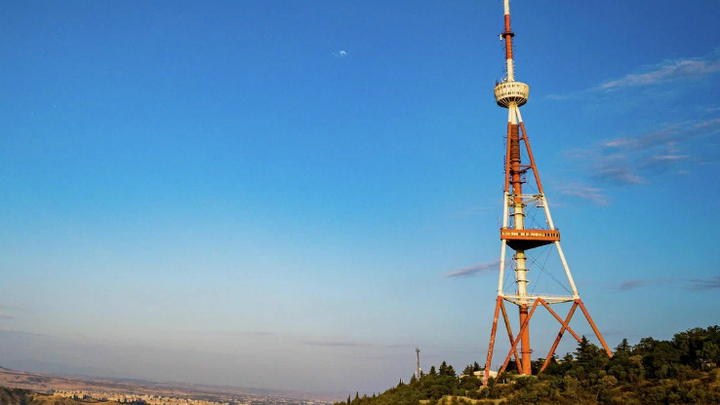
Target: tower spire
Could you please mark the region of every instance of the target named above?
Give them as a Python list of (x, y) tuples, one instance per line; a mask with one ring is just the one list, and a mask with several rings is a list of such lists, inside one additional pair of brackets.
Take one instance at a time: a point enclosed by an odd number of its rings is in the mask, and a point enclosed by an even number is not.
[(506, 48), (506, 58), (507, 80), (509, 82), (514, 82), (514, 68), (513, 57), (512, 38), (514, 34), (511, 29), (510, 12), (510, 4), (509, 0), (504, 0), (504, 12), (505, 30), (501, 35), (505, 42)]
[[(500, 36), (505, 42), (507, 77), (495, 86), (494, 95), (498, 106), (508, 109), (508, 118), (503, 201), (503, 219), (500, 231), (501, 253), (496, 305), (484, 378), (485, 385), (489, 377), (499, 315), (501, 310), (510, 341), (512, 346), (499, 373), (503, 372), (514, 355), (518, 371), (524, 375), (531, 375), (530, 321), (537, 306), (542, 305), (563, 325), (541, 371), (547, 367), (562, 336), (566, 330), (575, 338), (580, 339), (568, 325), (577, 307), (581, 309), (608, 355), (612, 355), (581, 300), (560, 243), (560, 231), (555, 228), (519, 108), (527, 103), (529, 95), (529, 85), (515, 80), (513, 53), (513, 39), (515, 35), (510, 28), (510, 0), (504, 0), (504, 30)], [(547, 245), (554, 245), (567, 279), (570, 290), (563, 286), (570, 295), (535, 294), (528, 291), (529, 260), (528, 251)], [(514, 251), (511, 260), (514, 264), (515, 280), (515, 292), (505, 293), (505, 275), (507, 247)], [(513, 336), (504, 301), (518, 306), (520, 327), (517, 337)], [(549, 305), (573, 302), (568, 316), (564, 322)], [(534, 183), (527, 180), (527, 174), (531, 170)], [(545, 218), (544, 224), (536, 221), (537, 216)], [(516, 350), (519, 342), (520, 353)], [(540, 270), (545, 270), (541, 264)]]

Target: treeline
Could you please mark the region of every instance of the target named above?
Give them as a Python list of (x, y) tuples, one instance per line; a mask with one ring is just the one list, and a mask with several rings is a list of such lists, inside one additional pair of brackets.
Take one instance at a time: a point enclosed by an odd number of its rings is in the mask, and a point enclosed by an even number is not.
[[(606, 353), (583, 337), (575, 352), (566, 354), (562, 359), (553, 358), (545, 371), (538, 376), (526, 377), (519, 376), (516, 371), (507, 371), (496, 380), (491, 377), (487, 388), (472, 372), (480, 369), (477, 363), (465, 367), (462, 378), (458, 377), (453, 367), (443, 362), (439, 369), (433, 367), (418, 379), (413, 375), (406, 384), (402, 379), (399, 384), (379, 395), (348, 397), (347, 401), (339, 402), (334, 405), (437, 405), (440, 400), (456, 405), (462, 402), (515, 405), (528, 404), (559, 405), (605, 404), (622, 405), (660, 405), (683, 404), (720, 405), (720, 326), (712, 326), (705, 329), (697, 328), (675, 334), (670, 341), (645, 338), (632, 347), (625, 338), (615, 349), (613, 357), (609, 359)], [(537, 373), (545, 359), (537, 359), (533, 364), (533, 373)]]

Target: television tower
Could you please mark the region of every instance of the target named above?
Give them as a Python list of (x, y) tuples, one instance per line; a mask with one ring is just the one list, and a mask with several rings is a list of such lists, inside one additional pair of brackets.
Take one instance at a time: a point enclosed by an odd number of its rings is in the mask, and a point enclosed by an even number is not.
[[(582, 311), (608, 356), (612, 354), (581, 300), (560, 244), (560, 232), (554, 225), (519, 108), (527, 103), (529, 94), (529, 85), (515, 80), (512, 40), (515, 34), (511, 30), (509, 0), (504, 0), (504, 32), (500, 35), (505, 44), (506, 64), (506, 78), (495, 85), (494, 94), (498, 106), (508, 109), (508, 118), (503, 201), (503, 222), (500, 230), (501, 248), (498, 291), (483, 383), (487, 384), (493, 356), (499, 313), (502, 312), (511, 347), (498, 374), (503, 373), (511, 358), (515, 358), (518, 370), (523, 375), (531, 375), (531, 349), (529, 323), (538, 305), (544, 306), (562, 326), (540, 372), (547, 367), (563, 335), (567, 331), (580, 342), (580, 337), (568, 326), (578, 306)], [(536, 261), (528, 251), (548, 245), (554, 245), (567, 278), (570, 290), (552, 276), (569, 294), (565, 295), (536, 294), (532, 291), (528, 292), (530, 264), (536, 263), (544, 273), (544, 266)], [(506, 254), (508, 246), (514, 253), (511, 258), (514, 263), (516, 291), (506, 294), (504, 285), (505, 281)], [(505, 306), (505, 301), (518, 306), (520, 329), (514, 338)], [(551, 309), (550, 305), (573, 302), (567, 317), (563, 320)], [(531, 180), (525, 178), (528, 171), (532, 172)], [(538, 216), (545, 219), (542, 223), (537, 221)], [(520, 353), (516, 350), (519, 342)]]

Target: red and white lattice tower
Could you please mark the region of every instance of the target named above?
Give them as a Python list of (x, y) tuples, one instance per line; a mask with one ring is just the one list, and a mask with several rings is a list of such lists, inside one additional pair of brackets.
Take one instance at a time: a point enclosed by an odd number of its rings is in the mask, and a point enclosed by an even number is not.
[[(560, 244), (560, 232), (554, 225), (519, 108), (527, 103), (529, 92), (529, 85), (515, 80), (512, 42), (514, 35), (511, 29), (509, 0), (504, 0), (504, 15), (505, 29), (501, 36), (505, 43), (506, 63), (506, 78), (495, 86), (494, 93), (497, 104), (508, 110), (507, 144), (506, 148), (502, 227), (500, 231), (501, 249), (498, 290), (484, 379), (486, 385), (490, 372), (499, 314), (503, 315), (511, 346), (498, 375), (504, 372), (512, 357), (514, 357), (519, 373), (525, 375), (531, 375), (530, 321), (538, 305), (544, 306), (562, 326), (540, 372), (547, 367), (565, 331), (580, 342), (580, 338), (568, 325), (578, 306), (582, 311), (608, 356), (613, 356), (581, 300)], [(528, 291), (529, 260), (533, 257), (528, 251), (545, 246), (551, 249), (553, 244), (568, 282), (567, 295), (536, 294)], [(514, 251), (511, 259), (515, 267), (515, 291), (507, 294), (505, 287), (506, 256), (508, 247)], [(519, 306), (519, 334), (514, 338), (505, 306), (505, 301)], [(550, 304), (571, 303), (572, 307), (564, 320), (551, 309)], [(544, 216), (542, 223), (537, 221), (537, 216)], [(528, 171), (533, 172), (529, 180), (526, 176)], [(533, 211), (536, 215), (531, 216), (532, 222), (527, 218)], [(536, 262), (543, 272), (542, 264)], [(519, 342), (520, 353), (516, 350)]]

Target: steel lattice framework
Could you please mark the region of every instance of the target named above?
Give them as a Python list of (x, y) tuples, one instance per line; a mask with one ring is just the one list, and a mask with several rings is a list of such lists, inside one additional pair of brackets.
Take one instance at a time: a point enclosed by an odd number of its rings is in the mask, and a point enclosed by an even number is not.
[[(561, 328), (540, 372), (547, 367), (561, 339), (566, 331), (580, 342), (580, 338), (568, 325), (579, 307), (608, 355), (612, 355), (581, 299), (560, 243), (560, 233), (553, 222), (522, 117), (519, 108), (527, 103), (529, 95), (529, 85), (515, 81), (512, 40), (515, 34), (511, 30), (509, 0), (504, 0), (504, 15), (505, 29), (501, 36), (505, 43), (506, 65), (506, 78), (495, 85), (494, 93), (497, 104), (508, 110), (508, 117), (503, 204), (503, 222), (500, 230), (501, 248), (498, 291), (483, 383), (487, 384), (492, 360), (499, 317), (501, 312), (506, 327), (511, 347), (497, 376), (504, 372), (513, 356), (519, 372), (524, 375), (531, 375), (530, 321), (539, 305), (543, 307), (561, 324)], [(555, 247), (571, 290), (570, 295), (528, 294), (528, 251), (548, 244)], [(506, 262), (506, 254), (509, 247), (513, 252), (516, 290), (514, 294), (506, 294), (504, 290)], [(526, 226), (527, 206), (532, 203), (545, 214), (545, 222), (540, 229)], [(519, 306), (520, 330), (514, 337), (505, 305), (505, 301)], [(563, 320), (549, 305), (566, 302), (573, 302), (568, 314)], [(527, 171), (532, 171), (537, 193), (533, 194), (523, 193), (523, 189), (527, 182)], [(522, 156), (528, 157), (529, 164), (523, 164)]]

